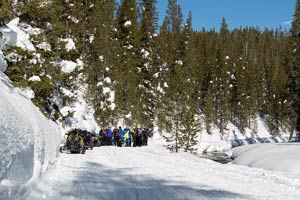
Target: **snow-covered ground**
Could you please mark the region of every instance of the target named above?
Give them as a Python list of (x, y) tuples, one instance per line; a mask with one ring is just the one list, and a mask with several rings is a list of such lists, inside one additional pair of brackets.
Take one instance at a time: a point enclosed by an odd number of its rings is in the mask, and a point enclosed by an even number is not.
[(288, 176), (280, 173), (231, 164), (223, 165), (218, 163), (185, 153), (170, 153), (163, 147), (158, 136), (156, 140), (151, 140), (148, 147), (135, 148), (125, 147), (120, 148), (116, 147), (102, 147), (96, 148), (92, 151), (87, 151), (85, 155), (79, 154), (62, 154), (59, 160), (53, 169), (45, 175), (42, 179), (31, 186), (26, 194), (19, 198), (34, 200), (47, 199), (51, 200), (62, 199), (82, 200), (83, 199), (108, 199), (112, 200), (133, 199), (139, 200), (172, 199), (189, 199), (194, 200), (199, 199), (203, 200), (208, 199), (257, 199), (296, 200), (300, 198), (300, 180), (298, 176)]
[(58, 125), (47, 119), (42, 114), (23, 93), (20, 89), (17, 89), (12, 86), (9, 79), (0, 71), (0, 145), (0, 199), (14, 199), (14, 195), (23, 191), (25, 185), (39, 177), (46, 171), (48, 167), (54, 164), (58, 156), (58, 149), (60, 141), (60, 129)]
[(230, 149), (235, 145), (237, 146), (242, 145), (246, 145), (254, 143), (271, 142), (269, 143), (280, 142), (287, 142), (289, 135), (288, 131), (282, 129), (280, 130), (281, 134), (280, 136), (273, 137), (270, 133), (266, 124), (263, 119), (258, 116), (252, 120), (251, 127), (247, 127), (244, 133), (241, 133), (237, 126), (230, 122), (229, 122), (223, 135), (220, 133), (220, 129), (216, 126), (212, 126), (211, 133), (213, 134), (207, 134), (204, 121), (203, 124), (202, 130), (199, 134), (198, 141), (198, 153), (201, 154), (204, 152), (222, 151), (226, 151)]
[(300, 161), (299, 157), (300, 153), (300, 143), (280, 143), (276, 144), (262, 144), (248, 145), (232, 149), (232, 156), (234, 159), (233, 164), (245, 165), (251, 167), (267, 169), (268, 170), (279, 171), (300, 176)]

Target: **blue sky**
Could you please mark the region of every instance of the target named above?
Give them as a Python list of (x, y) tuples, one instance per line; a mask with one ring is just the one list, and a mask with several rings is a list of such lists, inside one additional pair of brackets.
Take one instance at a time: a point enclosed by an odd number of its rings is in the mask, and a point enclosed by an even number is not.
[[(251, 26), (259, 27), (260, 29), (269, 28), (276, 28), (281, 26), (283, 30), (291, 28), (288, 21), (292, 21), (295, 7), (296, 0), (178, 0), (179, 5), (181, 5), (185, 18), (190, 10), (192, 11), (193, 19), (193, 29), (199, 30), (203, 27), (207, 29), (214, 28), (219, 31), (222, 17), (225, 17), (230, 29)], [(169, 0), (158, 0), (157, 8), (159, 12), (160, 20), (160, 24), (164, 17), (168, 1)]]

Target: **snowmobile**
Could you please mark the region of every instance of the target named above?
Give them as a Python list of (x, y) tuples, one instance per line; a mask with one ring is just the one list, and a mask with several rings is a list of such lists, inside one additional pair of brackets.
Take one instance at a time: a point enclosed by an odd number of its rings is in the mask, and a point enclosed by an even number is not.
[(65, 144), (59, 148), (61, 153), (67, 152), (74, 153), (80, 153), (84, 154), (86, 150), (86, 148), (83, 141), (82, 137), (79, 134), (78, 136), (76, 129), (75, 131), (73, 130), (66, 134), (67, 135), (67, 139)]
[(91, 133), (86, 131), (82, 131), (82, 134), (81, 135), (83, 139), (84, 144), (86, 148), (87, 149), (88, 149), (92, 150), (94, 146)]
[(100, 138), (97, 134), (93, 133), (91, 134), (92, 136), (92, 140), (94, 148), (95, 147), (100, 147), (101, 146), (101, 142)]

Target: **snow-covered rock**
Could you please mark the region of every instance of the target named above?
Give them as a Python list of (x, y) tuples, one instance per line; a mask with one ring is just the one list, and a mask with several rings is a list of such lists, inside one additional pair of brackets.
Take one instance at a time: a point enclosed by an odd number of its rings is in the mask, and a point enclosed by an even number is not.
[(24, 94), (20, 89), (17, 89), (12, 86), (9, 79), (0, 71), (0, 89), (1, 93), (0, 104), (0, 136), (1, 140), (0, 153), (0, 199), (15, 199), (15, 195), (25, 190), (25, 185), (44, 174), (47, 170), (56, 160), (58, 156), (58, 149), (60, 142), (60, 129), (58, 125), (47, 119), (45, 117), (32, 103)]
[(23, 50), (34, 51), (35, 51), (35, 48), (32, 43), (31, 43), (29, 34), (25, 33), (24, 31), (20, 29), (19, 24), (19, 18), (16, 18), (12, 20), (5, 26), (0, 28), (0, 32), (2, 33), (2, 39), (6, 42), (4, 43), (10, 46), (16, 46), (22, 48)]

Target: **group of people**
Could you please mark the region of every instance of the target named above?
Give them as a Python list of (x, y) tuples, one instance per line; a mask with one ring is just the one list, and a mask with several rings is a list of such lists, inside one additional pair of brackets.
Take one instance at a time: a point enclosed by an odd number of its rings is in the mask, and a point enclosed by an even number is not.
[(124, 145), (124, 146), (129, 147), (131, 146), (136, 147), (147, 146), (148, 144), (148, 138), (150, 134), (150, 129), (146, 127), (140, 128), (133, 126), (131, 129), (129, 128), (122, 129), (122, 127), (112, 129), (106, 128), (108, 129), (101, 129), (99, 133), (99, 138), (101, 142), (101, 146), (115, 145), (120, 147)]
[(86, 149), (92, 149), (96, 146), (108, 146), (112, 145), (120, 147), (124, 146), (129, 147), (133, 146), (134, 147), (148, 146), (148, 138), (150, 134), (150, 129), (146, 127), (140, 128), (134, 126), (130, 129), (128, 128), (122, 129), (122, 127), (112, 129), (108, 128), (100, 130), (98, 134), (83, 130), (79, 129), (75, 129), (71, 131), (66, 134), (67, 135), (66, 142), (64, 146), (60, 148), (60, 151), (63, 152), (66, 150), (70, 150), (71, 153), (83, 153), (84, 155)]

